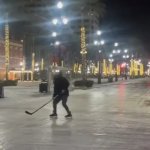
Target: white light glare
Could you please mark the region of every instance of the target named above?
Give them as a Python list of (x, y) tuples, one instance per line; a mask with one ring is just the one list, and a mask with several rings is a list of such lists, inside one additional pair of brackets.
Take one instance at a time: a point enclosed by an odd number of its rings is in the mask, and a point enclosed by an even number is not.
[(63, 24), (66, 24), (64, 25), (68, 24), (68, 20), (65, 16), (63, 19), (62, 17)]
[(97, 32), (97, 35), (101, 35), (102, 33), (99, 29)]
[(60, 43), (61, 42), (57, 41), (55, 43), (56, 46), (60, 45)]
[(104, 45), (105, 43), (105, 41), (103, 40), (99, 42), (101, 43), (99, 44)]
[(94, 45), (98, 45), (98, 41), (96, 39), (94, 42)]
[(52, 20), (52, 23), (55, 25), (59, 24), (58, 23), (58, 18), (57, 20), (56, 18)]
[(113, 50), (113, 54), (117, 53), (116, 52), (116, 50)]
[(115, 60), (113, 59), (109, 59), (109, 62), (113, 62)]
[(37, 63), (34, 65), (37, 67), (40, 65)]
[(113, 57), (112, 53), (111, 55), (110, 53), (110, 57)]
[(100, 53), (103, 51), (99, 50), (99, 54)]
[(62, 9), (63, 8), (63, 4), (60, 0), (57, 4), (57, 8)]
[(55, 72), (58, 73), (61, 71), (57, 69), (56, 68)]
[(126, 49), (125, 48), (124, 53), (127, 53), (128, 51), (128, 49)]
[(56, 37), (57, 35), (56, 31), (55, 33), (54, 31), (52, 34), (52, 37)]
[(117, 53), (120, 53), (121, 51), (122, 50), (117, 50)]
[(115, 48), (116, 47), (120, 45), (118, 43), (114, 43)]

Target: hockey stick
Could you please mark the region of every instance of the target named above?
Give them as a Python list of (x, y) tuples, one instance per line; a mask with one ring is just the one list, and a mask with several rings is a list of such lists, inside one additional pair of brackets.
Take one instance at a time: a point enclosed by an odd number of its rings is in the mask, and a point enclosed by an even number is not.
[(58, 95), (56, 96), (46, 103), (34, 111), (33, 112), (25, 111), (26, 114), (31, 115), (32, 115), (38, 111), (51, 102), (58, 97)]

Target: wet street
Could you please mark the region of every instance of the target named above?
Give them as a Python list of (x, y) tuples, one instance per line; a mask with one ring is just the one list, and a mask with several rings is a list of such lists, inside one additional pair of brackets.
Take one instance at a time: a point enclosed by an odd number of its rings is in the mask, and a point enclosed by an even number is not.
[(73, 115), (73, 120), (66, 120), (63, 115), (67, 115), (60, 102), (58, 108), (58, 120), (50, 119), (49, 116), (52, 110), (52, 105), (50, 104), (45, 107), (34, 115), (30, 116), (24, 113), (25, 110), (33, 111), (51, 98), (51, 96), (44, 94), (38, 94), (38, 86), (29, 84), (21, 85), (14, 87), (9, 87), (5, 88), (5, 98), (0, 100), (0, 150), (149, 150), (150, 148), (150, 79), (138, 79), (136, 80), (122, 81), (118, 83), (95, 85), (93, 89), (83, 90), (79, 89), (73, 90), (70, 94), (68, 105), (69, 105)]

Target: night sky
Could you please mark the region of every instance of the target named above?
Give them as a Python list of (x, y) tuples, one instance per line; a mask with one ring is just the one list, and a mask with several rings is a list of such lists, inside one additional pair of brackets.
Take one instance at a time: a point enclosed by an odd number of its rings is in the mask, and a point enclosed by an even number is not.
[[(144, 55), (148, 53), (149, 55), (145, 55), (150, 57), (150, 13), (149, 2), (150, 0), (103, 0), (106, 5), (106, 12), (100, 24), (101, 28), (101, 30), (105, 33), (101, 36), (107, 41), (114, 42), (118, 42), (122, 44), (127, 48), (132, 49), (135, 51), (140, 49)], [(13, 0), (16, 1), (17, 3), (17, 0)]]
[(123, 42), (127, 44), (129, 43), (133, 46), (132, 48), (136, 49), (136, 47), (142, 49), (143, 53), (147, 52), (150, 56), (150, 9), (149, 0), (104, 0), (106, 4), (106, 13), (101, 23), (102, 29), (104, 30), (105, 34), (105, 38), (108, 38), (109, 40), (114, 39), (118, 40), (118, 42)]

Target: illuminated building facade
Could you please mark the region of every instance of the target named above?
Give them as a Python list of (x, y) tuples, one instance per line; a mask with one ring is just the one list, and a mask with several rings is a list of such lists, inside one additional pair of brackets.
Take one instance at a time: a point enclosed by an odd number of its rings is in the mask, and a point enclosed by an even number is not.
[[(21, 68), (20, 63), (23, 62), (23, 44), (21, 43), (14, 42), (10, 42), (9, 60), (9, 79), (16, 79), (18, 78), (13, 75), (12, 74), (13, 71), (17, 71), (21, 70)], [(0, 39), (0, 80), (6, 79), (6, 71), (5, 56), (5, 43), (3, 39)]]

